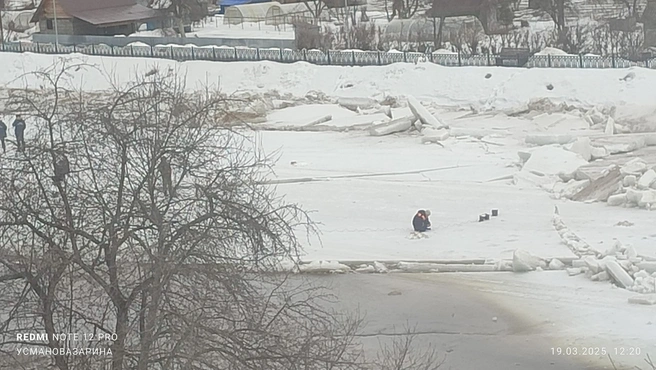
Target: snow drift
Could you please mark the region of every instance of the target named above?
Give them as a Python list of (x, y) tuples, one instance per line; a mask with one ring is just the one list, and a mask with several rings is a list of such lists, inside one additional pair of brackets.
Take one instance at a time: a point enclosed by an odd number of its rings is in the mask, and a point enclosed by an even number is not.
[[(414, 96), (421, 100), (429, 100), (440, 105), (474, 108), (480, 111), (520, 109), (539, 99), (548, 99), (555, 104), (567, 103), (571, 105), (588, 107), (601, 106), (621, 106), (627, 111), (639, 106), (641, 112), (653, 112), (656, 108), (652, 93), (656, 80), (656, 71), (638, 68), (630, 69), (635, 77), (629, 81), (622, 79), (628, 74), (626, 69), (533, 69), (486, 67), (445, 67), (429, 63), (363, 67), (333, 66), (319, 66), (306, 63), (280, 64), (273, 62), (232, 62), (226, 63), (202, 61), (178, 62), (169, 60), (123, 57), (103, 57), (74, 54), (63, 56), (3, 53), (0, 57), (5, 69), (0, 78), (0, 84), (10, 87), (23, 88), (25, 83), (37, 88), (35, 79), (15, 79), (19, 75), (46, 67), (63, 58), (78, 58), (96, 66), (98, 70), (77, 71), (76, 85), (92, 91), (105, 90), (111, 87), (107, 75), (121, 85), (132, 80), (135, 73), (146, 73), (154, 67), (179, 69), (186, 77), (188, 89), (196, 89), (205, 84), (220, 86), (224, 92), (231, 93), (240, 90), (264, 91), (275, 90), (282, 94), (287, 93), (301, 97), (312, 91), (319, 91), (335, 97), (368, 97), (381, 100), (388, 96)], [(486, 74), (491, 74), (493, 78), (485, 79)], [(546, 85), (552, 85), (554, 89), (548, 90)]]

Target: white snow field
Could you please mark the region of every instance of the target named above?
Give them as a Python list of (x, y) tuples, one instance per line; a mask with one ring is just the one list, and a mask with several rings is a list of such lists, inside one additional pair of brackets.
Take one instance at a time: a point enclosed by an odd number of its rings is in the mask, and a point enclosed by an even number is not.
[[(639, 69), (525, 69), (490, 67), (445, 67), (428, 63), (362, 67), (317, 66), (308, 63), (278, 64), (271, 62), (241, 62), (219, 63), (200, 61), (180, 63), (174, 61), (139, 58), (110, 58), (71, 54), (68, 58), (73, 57), (97, 65), (100, 71), (79, 71), (78, 80), (88, 90), (104, 90), (110, 86), (103, 74), (110, 72), (117, 83), (129, 81), (138, 72), (147, 73), (153, 66), (179, 68), (186, 73), (189, 88), (193, 89), (206, 84), (220, 85), (225, 92), (244, 90), (255, 92), (277, 91), (302, 97), (310, 91), (320, 91), (332, 96), (370, 97), (399, 96), (411, 95), (440, 105), (492, 110), (516, 109), (522, 107), (534, 98), (548, 98), (557, 104), (563, 102), (589, 107), (600, 105), (652, 108), (649, 113), (655, 112), (653, 86), (656, 79), (656, 70)], [(24, 81), (14, 81), (20, 74), (50, 65), (62, 56), (31, 54), (7, 54), (2, 55), (4, 70), (0, 77), (0, 83), (20, 87)], [(547, 84), (553, 84), (553, 90), (547, 90)], [(631, 72), (633, 77), (625, 80)]]
[[(350, 270), (336, 261), (371, 261), (362, 271), (385, 271), (385, 267), (373, 261), (419, 261), (457, 259), (511, 260), (517, 248), (543, 259), (561, 258), (564, 262), (585, 254), (589, 257), (566, 271), (538, 272), (547, 266), (528, 266), (533, 272), (523, 275), (503, 273), (472, 274), (468, 284), (497, 298), (499, 304), (545, 320), (564, 338), (561, 345), (637, 347), (656, 358), (656, 332), (653, 328), (656, 305), (629, 305), (628, 298), (648, 292), (656, 274), (656, 264), (643, 265), (656, 258), (656, 213), (649, 200), (656, 184), (649, 182), (648, 169), (656, 166), (656, 71), (644, 69), (525, 69), (486, 67), (442, 67), (428, 63), (391, 65), (382, 67), (330, 67), (305, 64), (184, 62), (130, 58), (106, 58), (77, 55), (68, 56), (97, 66), (74, 72), (75, 85), (98, 92), (156, 68), (175, 68), (186, 75), (189, 90), (208, 84), (219, 87), (226, 93), (247, 94), (266, 100), (266, 116), (249, 123), (261, 129), (249, 132), (269, 152), (278, 151), (280, 158), (270, 180), (287, 200), (301, 203), (319, 225), (321, 238), (304, 239), (306, 271), (323, 266), (330, 270)], [(36, 87), (34, 79), (21, 75), (51, 65), (59, 56), (2, 53), (0, 86), (13, 88)], [(406, 103), (410, 95), (421, 101), (425, 109), (449, 129), (424, 127), (422, 131), (404, 129), (387, 136), (371, 136), (370, 127), (388, 121), (389, 103), (393, 120), (413, 115)], [(605, 197), (620, 191), (618, 181), (638, 183), (623, 185), (624, 207), (611, 207), (603, 201), (572, 201), (567, 198), (612, 174), (606, 168), (611, 164), (621, 165), (623, 180), (614, 179)], [(418, 209), (431, 209), (433, 226), (427, 238), (411, 239), (411, 218)], [(608, 275), (618, 274), (614, 279), (636, 281), (629, 289), (613, 289)], [(619, 363), (645, 367), (644, 356), (620, 356)], [(497, 207), (500, 216), (477, 223), (480, 214)], [(343, 98), (360, 98), (356, 109), (346, 110)], [(611, 259), (626, 270), (605, 269)], [(639, 156), (644, 162), (625, 164)], [(560, 216), (554, 219), (555, 206)]]
[[(519, 190), (512, 186), (484, 181), (512, 173), (517, 169), (507, 167), (514, 159), (511, 154), (490, 152), (486, 155), (479, 144), (464, 140), (446, 144), (449, 150), (435, 145), (420, 145), (418, 137), (390, 137), (374, 138), (362, 133), (307, 133), (265, 132), (261, 134), (264, 147), (282, 148), (281, 158), (275, 168), (278, 177), (285, 179), (320, 177), (323, 181), (280, 184), (277, 189), (291, 200), (303, 204), (307, 209), (317, 211), (311, 216), (321, 224), (322, 244), (315, 240), (306, 247), (307, 259), (353, 259), (357, 260), (396, 259), (443, 259), (512, 257), (512, 249), (522, 248), (539, 255), (553, 257), (573, 257), (567, 247), (559, 243), (559, 237), (550, 223), (554, 203), (545, 192), (535, 188)], [(410, 222), (416, 211), (423, 208), (431, 209), (434, 227), (429, 239), (409, 240)], [(500, 216), (487, 223), (477, 223), (479, 213), (489, 212), (493, 208), (500, 208)], [(403, 173), (416, 170), (421, 173), (357, 178), (357, 174)], [(329, 179), (340, 175), (353, 175), (353, 178)]]
[[(554, 205), (558, 205), (569, 227), (590, 243), (609, 243), (615, 238), (634, 245), (642, 255), (656, 255), (653, 232), (648, 229), (656, 220), (656, 213), (560, 200), (534, 185), (531, 175), (520, 172), (518, 151), (530, 150), (524, 140), (528, 134), (600, 135), (576, 112), (543, 113), (531, 111), (526, 116), (510, 117), (506, 113), (526, 110), (529, 104), (547, 98), (555, 104), (563, 103), (580, 108), (615, 107), (617, 121), (624, 112), (630, 112), (632, 121), (648, 121), (656, 110), (654, 91), (656, 71), (646, 70), (525, 69), (476, 67), (448, 68), (427, 63), (394, 65), (381, 67), (323, 67), (306, 64), (185, 62), (131, 58), (108, 58), (74, 55), (66, 57), (85, 61), (97, 67), (82, 69), (74, 74), (75, 84), (87, 90), (102, 90), (129, 81), (135, 74), (157, 68), (174, 68), (187, 75), (187, 87), (191, 90), (209, 82), (228, 93), (239, 92), (263, 93), (274, 90), (283, 95), (302, 97), (311, 92), (323, 92), (329, 99), (340, 97), (363, 97), (375, 99), (391, 96), (401, 99), (410, 94), (417, 97), (453, 129), (452, 136), (440, 145), (422, 145), (418, 132), (371, 138), (363, 129), (346, 132), (258, 132), (267, 150), (281, 150), (282, 157), (275, 168), (279, 179), (384, 173), (391, 173), (385, 176), (345, 178), (279, 185), (279, 191), (313, 211), (315, 220), (322, 223), (322, 245), (315, 241), (307, 246), (307, 259), (430, 259), (453, 258), (508, 258), (517, 247), (543, 257), (572, 257), (570, 250), (561, 243), (551, 223)], [(385, 117), (379, 113), (366, 116), (345, 109), (333, 103), (269, 111), (267, 125), (300, 126), (329, 114), (333, 120), (322, 125), (331, 131), (378, 122)], [(51, 65), (59, 56), (3, 53), (1, 57), (6, 71), (0, 75), (0, 85), (19, 88), (35, 83), (25, 73)], [(409, 241), (410, 219), (419, 207), (433, 210), (434, 230), (427, 239)], [(500, 216), (487, 223), (476, 223), (479, 214), (489, 212), (491, 208), (500, 208)], [(394, 119), (411, 114), (408, 108), (392, 109)], [(487, 181), (514, 175), (516, 180)], [(613, 226), (627, 220), (632, 227)], [(554, 157), (554, 166), (558, 168), (560, 160)], [(453, 138), (455, 130), (465, 134)], [(482, 114), (471, 114), (471, 107)], [(546, 84), (556, 87), (548, 91)]]

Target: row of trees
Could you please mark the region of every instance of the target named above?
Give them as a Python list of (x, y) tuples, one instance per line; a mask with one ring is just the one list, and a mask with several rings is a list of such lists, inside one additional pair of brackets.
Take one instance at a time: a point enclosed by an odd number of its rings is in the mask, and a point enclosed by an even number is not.
[[(417, 31), (408, 33), (402, 38), (397, 35), (385, 33), (383, 28), (368, 22), (361, 22), (349, 29), (342, 27), (334, 31), (329, 28), (316, 27), (314, 39), (308, 38), (309, 33), (297, 27), (297, 41), (300, 48), (338, 49), (349, 45), (353, 49), (387, 51), (392, 49), (422, 52), (444, 48), (465, 54), (498, 54), (504, 47), (527, 48), (532, 52), (537, 52), (547, 47), (559, 48), (570, 54), (592, 54), (604, 56), (613, 55), (633, 60), (641, 60), (645, 35), (639, 26), (635, 31), (612, 31), (609, 25), (590, 25), (567, 27), (563, 31), (555, 29), (532, 33), (529, 29), (518, 29), (506, 34), (494, 35), (485, 35), (480, 25), (464, 25), (455, 30), (449, 30), (436, 37), (433, 29), (419, 27)], [(433, 39), (442, 39), (441, 43), (436, 43)]]
[(208, 0), (148, 0), (148, 6), (155, 9), (164, 10), (168, 12), (172, 18), (174, 23), (174, 27), (182, 38), (186, 37), (185, 25), (195, 21), (197, 21), (207, 16), (207, 11)]
[(527, 30), (519, 30), (508, 34), (482, 37), (480, 33), (473, 30), (463, 29), (456, 33), (449, 33), (447, 39), (452, 49), (467, 54), (489, 53), (497, 54), (505, 47), (512, 47), (527, 48), (533, 52), (537, 52), (547, 47), (559, 48), (570, 54), (592, 54), (604, 56), (611, 55), (619, 56), (632, 60), (638, 60), (642, 59), (643, 41), (643, 31), (639, 28), (632, 32), (618, 31), (612, 31), (608, 25), (594, 26), (571, 26), (562, 31), (558, 30), (551, 30), (544, 32), (532, 33)]
[[(573, 11), (571, 2), (565, 0), (538, 0), (530, 3), (530, 7), (549, 16), (553, 20), (555, 27), (550, 31), (531, 32), (526, 28), (513, 29), (506, 33), (487, 35), (480, 24), (472, 25), (466, 22), (455, 27), (444, 27), (445, 19), (430, 18), (425, 20), (425, 24), (433, 23), (433, 27), (418, 27), (410, 32), (402, 32), (398, 34), (386, 33), (383, 27), (353, 15), (351, 19), (351, 26), (334, 29), (320, 26), (318, 20), (311, 30), (316, 35), (309, 37), (307, 33), (310, 29), (297, 25), (298, 47), (327, 49), (334, 48), (358, 48), (364, 50), (380, 50), (399, 49), (413, 51), (422, 51), (447, 47), (453, 50), (472, 54), (489, 52), (495, 53), (503, 47), (524, 47), (537, 51), (549, 46), (562, 49), (569, 53), (577, 54), (592, 53), (602, 55), (612, 54), (632, 59), (639, 59), (644, 48), (645, 34), (639, 23), (637, 27), (635, 21), (639, 17), (639, 0), (617, 0), (621, 6), (626, 7), (627, 20), (583, 25), (569, 25), (566, 16), (567, 12)], [(421, 7), (419, 1), (411, 0), (394, 0), (391, 13), (385, 1), (388, 20), (414, 18), (421, 24), (421, 17), (417, 17), (417, 12)], [(319, 14), (316, 8), (322, 6), (322, 1), (313, 3), (313, 14)], [(517, 10), (519, 2), (513, 7)]]
[[(165, 369), (307, 369), (392, 370), (437, 368), (441, 362), (433, 352), (413, 355), (411, 339), (385, 348), (378, 357), (366, 356), (355, 339), (362, 322), (361, 318), (332, 311), (327, 290), (285, 273), (271, 273), (281, 269), (280, 260), (296, 261), (300, 251), (299, 232), (314, 233), (314, 225), (300, 206), (283, 202), (269, 186), (262, 185), (272, 159), (256, 149), (250, 137), (221, 124), (226, 117), (229, 98), (210, 88), (190, 91), (176, 71), (155, 69), (137, 77), (130, 84), (92, 95), (73, 87), (73, 77), (93, 67), (70, 61), (21, 77), (33, 84), (12, 92), (2, 107), (31, 116), (33, 137), (25, 151), (5, 156), (0, 163), (0, 334), (0, 369)], [(102, 348), (104, 356), (76, 356), (56, 351), (44, 356), (17, 355), (18, 349)], [(74, 343), (56, 338), (57, 333), (93, 333)], [(33, 340), (16, 335), (23, 333), (47, 333), (47, 340)]]

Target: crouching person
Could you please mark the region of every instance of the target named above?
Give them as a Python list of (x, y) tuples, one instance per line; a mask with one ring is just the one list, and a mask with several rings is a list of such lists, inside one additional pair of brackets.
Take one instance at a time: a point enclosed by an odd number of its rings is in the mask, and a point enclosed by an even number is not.
[(412, 221), (413, 227), (416, 232), (424, 232), (431, 229), (431, 224), (429, 218), (431, 214), (430, 210), (419, 210), (415, 215)]

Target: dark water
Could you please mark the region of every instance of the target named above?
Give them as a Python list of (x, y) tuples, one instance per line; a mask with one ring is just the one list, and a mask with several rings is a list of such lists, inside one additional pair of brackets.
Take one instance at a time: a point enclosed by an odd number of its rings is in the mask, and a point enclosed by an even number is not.
[(381, 343), (389, 343), (395, 338), (403, 337), (409, 327), (415, 332), (413, 347), (419, 350), (433, 347), (446, 361), (439, 369), (477, 370), (542, 369), (574, 370), (585, 369), (592, 370), (613, 369), (611, 363), (597, 358), (553, 355), (556, 345), (537, 328), (537, 324), (519, 319), (477, 296), (475, 292), (464, 287), (440, 282), (440, 278), (425, 280), (413, 279), (403, 274), (378, 275), (367, 274), (309, 276), (310, 280), (329, 286), (339, 300), (335, 307), (348, 311), (358, 311), (366, 317), (361, 339), (368, 354), (372, 355), (379, 349)]

